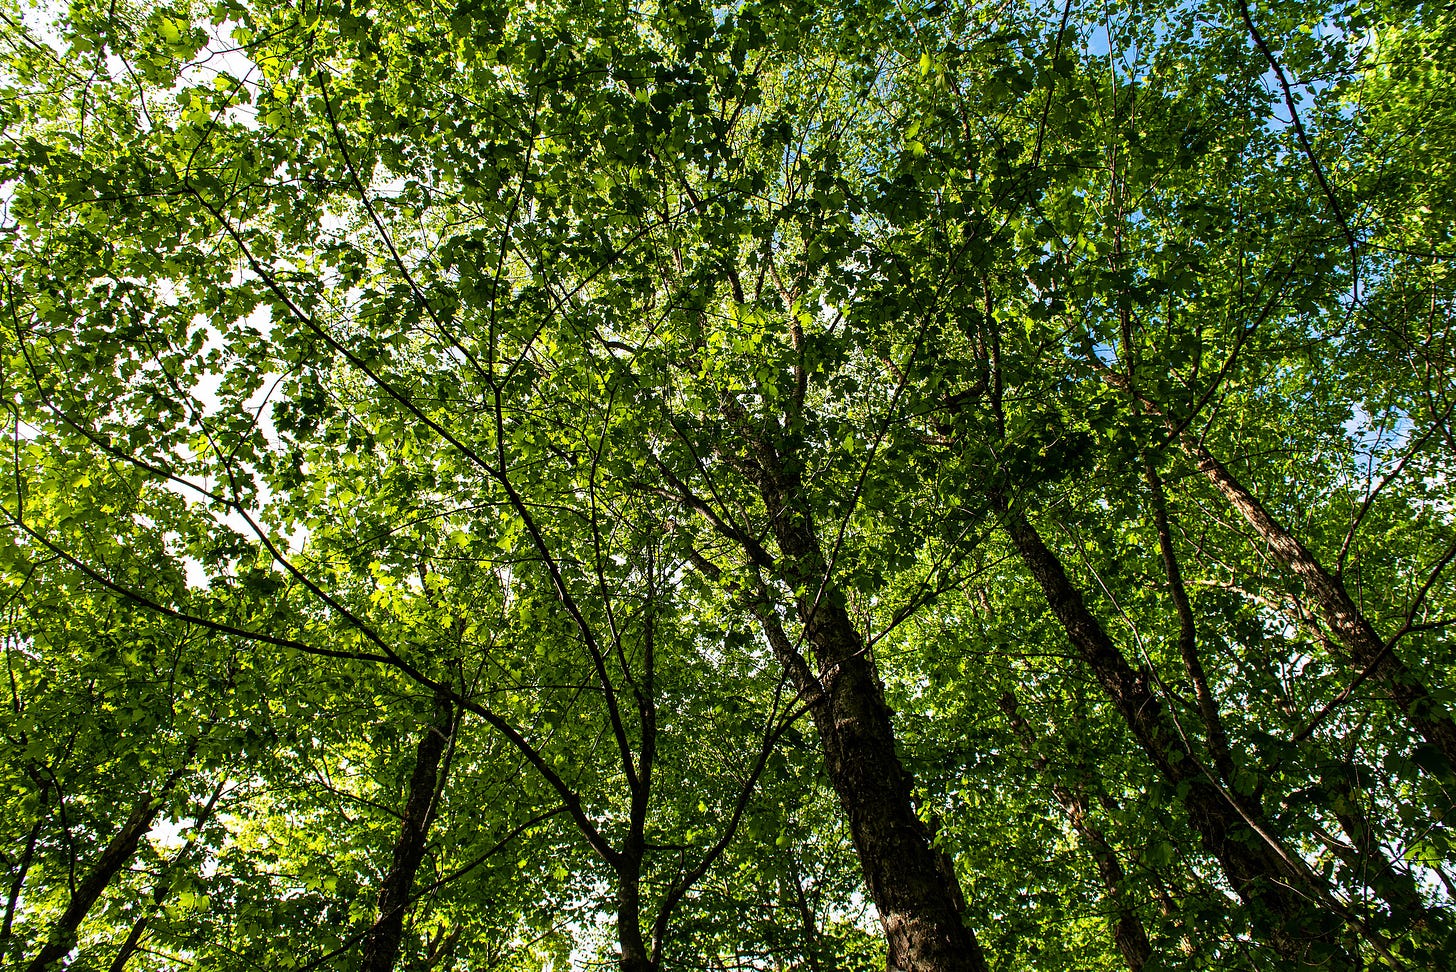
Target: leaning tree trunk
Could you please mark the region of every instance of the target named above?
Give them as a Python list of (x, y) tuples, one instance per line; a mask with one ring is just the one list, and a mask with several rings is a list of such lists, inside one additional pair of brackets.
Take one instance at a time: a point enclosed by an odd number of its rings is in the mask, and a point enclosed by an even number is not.
[(140, 842), (149, 832), (163, 801), (148, 794), (142, 794), (127, 819), (113, 837), (95, 863), (76, 887), (64, 911), (52, 927), (46, 943), (28, 966), (28, 972), (44, 972), (65, 957), (75, 945), (80, 925), (96, 902), (135, 853)]
[(931, 834), (916, 813), (911, 796), (911, 778), (898, 757), (890, 710), (866, 654), (866, 647), (831, 580), (797, 472), (789, 471), (768, 443), (756, 443), (761, 492), (781, 555), (779, 566), (782, 579), (795, 593), (797, 613), (817, 669), (818, 702), (811, 708), (822, 746), (827, 774), (845, 812), (869, 892), (887, 937), (889, 967), (907, 972), (982, 972), (986, 966), (977, 941), (962, 920), (963, 900), (952, 868), (931, 843)]
[(1155, 527), (1169, 590), (1179, 622), (1178, 644), (1187, 677), (1192, 684), (1205, 734), (1205, 743), (1215, 768), (1225, 782), (1233, 782), (1234, 770), (1227, 735), (1218, 707), (1198, 653), (1196, 622), (1173, 542), (1166, 500), (1161, 478), (1153, 464), (1144, 459), (1144, 474), (1150, 490)]
[(178, 852), (163, 872), (154, 889), (150, 907), (143, 910), (136, 919), (110, 967), (109, 972), (123, 972), (131, 958), (139, 949), (152, 918), (165, 901), (170, 892), (174, 876), (187, 858), (195, 840), (199, 839), (226, 787), (227, 780), (225, 776), (196, 817), (193, 827), (193, 836)]
[(822, 941), (818, 926), (804, 891), (801, 874), (796, 860), (790, 856), (788, 871), (781, 878), (781, 885), (789, 903), (798, 917), (803, 940), (803, 957), (809, 968), (809, 972), (836, 972), (836, 965)]
[(1320, 564), (1313, 554), (1272, 516), (1258, 499), (1202, 444), (1188, 435), (1181, 435), (1182, 447), (1199, 469), (1258, 534), (1272, 556), (1299, 578), (1312, 600), (1319, 615), (1348, 650), (1362, 677), (1372, 677), (1385, 687), (1418, 732), (1444, 756), (1449, 765), (1456, 767), (1456, 725), (1449, 711), (1432, 697), (1420, 679), (1405, 665), (1351, 598), (1342, 581)]
[(1446, 920), (1441, 911), (1427, 908), (1413, 875), (1400, 867), (1387, 855), (1362, 806), (1366, 783), (1358, 766), (1346, 765), (1341, 773), (1330, 773), (1324, 780), (1335, 791), (1331, 809), (1349, 841), (1348, 848), (1333, 848), (1346, 862), (1351, 871), (1390, 906), (1392, 918), (1399, 927), (1412, 928), (1427, 922), (1445, 924)]
[(1086, 605), (1057, 558), (1023, 514), (1010, 509), (1003, 495), (991, 494), (992, 505), (1000, 515), (1022, 561), (1043, 590), (1052, 611), (1145, 752), (1159, 775), (1180, 792), (1191, 823), (1207, 852), (1217, 859), (1237, 894), (1245, 901), (1257, 928), (1292, 967), (1321, 967), (1327, 969), (1357, 969), (1360, 965), (1340, 940), (1342, 918), (1311, 901), (1309, 879), (1297, 862), (1274, 845), (1268, 829), (1257, 817), (1257, 809), (1234, 803), (1232, 795), (1215, 786), (1166, 713), (1161, 699), (1151, 690), (1147, 675), (1132, 668)]
[(1386, 688), (1412, 726), (1443, 755), (1448, 765), (1456, 767), (1456, 720), (1397, 655), (1392, 644), (1383, 639), (1349, 594), (1340, 578), (1326, 569), (1294, 535), (1290, 533), (1200, 440), (1187, 433), (1170, 415), (1154, 403), (1139, 397), (1122, 376), (1106, 374), (1106, 381), (1132, 395), (1135, 402), (1158, 415), (1194, 465), (1244, 519), (1267, 546), (1268, 552), (1303, 583), (1320, 617), (1350, 653), (1350, 659), (1359, 670), (1354, 684), (1371, 677)]
[[(7, 955), (14, 921), (22, 889), (32, 863), (36, 847), (46, 818), (42, 812), (38, 812), (35, 820), (28, 834), (10, 886), (3, 921), (0, 921), (0, 962), (4, 961)], [(50, 785), (47, 781), (41, 785), (39, 803), (43, 809), (48, 802)]]
[(404, 919), (417, 871), (425, 853), (429, 830), (435, 816), (440, 788), (441, 763), (456, 726), (457, 712), (450, 700), (442, 695), (435, 699), (433, 717), (419, 741), (398, 837), (393, 850), (391, 866), (379, 891), (376, 919), (363, 940), (361, 972), (393, 972), (400, 950)]

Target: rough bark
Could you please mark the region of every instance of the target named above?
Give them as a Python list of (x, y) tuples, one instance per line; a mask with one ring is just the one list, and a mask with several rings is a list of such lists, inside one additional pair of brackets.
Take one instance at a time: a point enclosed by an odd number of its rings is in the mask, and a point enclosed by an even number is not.
[[(1114, 916), (1112, 935), (1115, 944), (1132, 972), (1140, 972), (1151, 956), (1151, 947), (1145, 928), (1125, 890), (1126, 876), (1115, 850), (1092, 819), (1083, 787), (1053, 781), (1050, 789), (1075, 829), (1083, 839), (1095, 862), (1104, 887), (1106, 899)], [(1034, 751), (1035, 738), (1031, 727), (1021, 715), (1014, 695), (1007, 693), (1000, 699), (1000, 706), (1028, 754)], [(1033, 768), (1039, 773), (1044, 773), (1049, 762), (1043, 755), (1034, 759)]]
[(361, 972), (392, 972), (399, 956), (404, 920), (416, 874), (426, 849), (429, 830), (436, 812), (443, 758), (456, 725), (457, 712), (453, 704), (442, 695), (436, 699), (432, 719), (418, 743), (398, 838), (393, 849), (391, 865), (379, 890), (376, 919), (362, 942)]
[(28, 972), (43, 972), (65, 957), (75, 945), (80, 925), (101, 895), (134, 855), (140, 842), (150, 830), (163, 802), (149, 794), (143, 794), (95, 863), (77, 885), (65, 910), (52, 927), (46, 943), (28, 966)]
[(1446, 758), (1447, 763), (1456, 768), (1456, 722), (1381, 636), (1351, 597), (1339, 577), (1328, 571), (1298, 539), (1282, 526), (1259, 501), (1207, 448), (1191, 436), (1182, 435), (1179, 442), (1202, 474), (1210, 481), (1256, 532), (1271, 555), (1301, 580), (1319, 615), (1350, 653), (1350, 658), (1363, 676), (1373, 678), (1388, 691), (1415, 729)]
[(779, 574), (794, 592), (797, 612), (817, 670), (815, 677), (822, 695), (811, 710), (821, 741), (827, 774), (844, 809), (871, 899), (877, 908), (887, 937), (889, 967), (907, 972), (983, 971), (986, 966), (977, 941), (961, 920), (959, 891), (953, 871), (945, 866), (911, 800), (911, 779), (897, 755), (891, 714), (866, 653), (866, 646), (833, 586), (812, 518), (804, 501), (801, 477), (766, 444), (756, 443), (761, 492), (780, 553)]
[(1291, 967), (1358, 969), (1358, 962), (1341, 942), (1342, 918), (1311, 901), (1307, 876), (1294, 859), (1280, 851), (1272, 842), (1269, 829), (1256, 817), (1257, 807), (1239, 806), (1209, 779), (1151, 687), (1147, 673), (1133, 669), (1086, 606), (1078, 589), (1071, 583), (1060, 562), (1023, 515), (1011, 509), (1002, 495), (993, 494), (992, 499), (1021, 559), (1043, 591), (1054, 614), (1160, 776), (1180, 793), (1192, 826), (1206, 851), (1218, 861), (1235, 891), (1248, 906), (1254, 924)]

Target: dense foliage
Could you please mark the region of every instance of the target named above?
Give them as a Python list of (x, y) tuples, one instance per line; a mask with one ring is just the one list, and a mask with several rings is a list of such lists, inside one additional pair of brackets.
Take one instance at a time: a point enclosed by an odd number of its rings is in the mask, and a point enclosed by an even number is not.
[(29, 969), (805, 969), (1445, 969), (1456, 952), (1455, 516), (1456, 21), (1448, 7), (1397, 0), (950, 2), (501, 2), (78, 0), (67, 6), (0, 0), (0, 403), (0, 595), (6, 698), (0, 709), (0, 965)]

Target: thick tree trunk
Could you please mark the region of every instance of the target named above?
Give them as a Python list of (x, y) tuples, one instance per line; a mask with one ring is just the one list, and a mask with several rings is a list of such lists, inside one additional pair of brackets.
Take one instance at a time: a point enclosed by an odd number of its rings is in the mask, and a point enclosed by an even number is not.
[[(1092, 820), (1083, 788), (1055, 782), (1050, 785), (1054, 796), (1074, 828), (1083, 838), (1095, 862), (1105, 890), (1105, 896), (1114, 916), (1112, 935), (1115, 944), (1132, 972), (1140, 972), (1151, 956), (1151, 947), (1145, 928), (1125, 890), (1126, 877), (1115, 849)], [(1033, 751), (1035, 740), (1032, 729), (1021, 715), (1014, 695), (1007, 693), (999, 702), (1028, 755)], [(1040, 774), (1046, 770), (1048, 760), (1043, 756), (1034, 761), (1033, 768)]]
[(1150, 686), (1147, 675), (1132, 668), (1088, 608), (1058, 559), (1023, 515), (1010, 509), (1003, 496), (991, 495), (1019, 555), (1046, 596), (1051, 609), (1161, 777), (1180, 792), (1192, 825), (1207, 852), (1217, 859), (1236, 892), (1246, 902), (1256, 926), (1291, 966), (1354, 969), (1360, 967), (1341, 942), (1341, 918), (1310, 901), (1308, 878), (1297, 862), (1272, 846), (1268, 829), (1255, 816), (1258, 807), (1238, 806), (1205, 775)]
[(1383, 685), (1407, 716), (1415, 730), (1440, 751), (1450, 765), (1456, 768), (1456, 724), (1447, 710), (1431, 696), (1417, 676), (1408, 669), (1351, 598), (1340, 579), (1325, 569), (1302, 543), (1274, 519), (1254, 495), (1198, 441), (1184, 434), (1180, 439), (1183, 448), (1199, 469), (1265, 542), (1269, 553), (1300, 579), (1322, 619), (1346, 647), (1356, 667)]
[(43, 972), (65, 957), (75, 945), (80, 925), (96, 902), (115, 877), (132, 858), (140, 842), (150, 830), (163, 802), (149, 794), (143, 794), (125, 821), (92, 867), (76, 887), (65, 910), (53, 926), (46, 943), (28, 966), (28, 972)]
[(392, 972), (399, 955), (405, 915), (418, 868), (423, 858), (440, 788), (441, 763), (455, 728), (457, 713), (452, 703), (442, 696), (435, 700), (433, 718), (418, 743), (399, 835), (393, 850), (392, 861), (379, 892), (376, 920), (363, 940), (361, 972)]
[(831, 581), (797, 473), (786, 470), (769, 447), (759, 444), (760, 488), (780, 551), (781, 577), (794, 590), (798, 615), (813, 654), (821, 697), (812, 710), (821, 741), (827, 774), (845, 812), (872, 901), (877, 908), (888, 941), (888, 967), (909, 972), (983, 971), (986, 967), (979, 946), (962, 921), (960, 891), (952, 869), (932, 845), (930, 833), (916, 813), (911, 797), (911, 780), (897, 754), (891, 714), (866, 654), (866, 647)]
[(620, 953), (619, 966), (620, 972), (655, 972), (656, 966), (648, 950), (641, 928), (641, 894), (640, 889), (642, 848), (626, 848), (617, 869), (618, 885), (618, 908), (617, 925)]

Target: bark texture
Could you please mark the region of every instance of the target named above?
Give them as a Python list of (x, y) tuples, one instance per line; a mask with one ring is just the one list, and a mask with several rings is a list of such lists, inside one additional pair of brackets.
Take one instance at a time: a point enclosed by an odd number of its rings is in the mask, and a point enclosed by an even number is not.
[(812, 712), (821, 741), (827, 774), (843, 806), (871, 898), (879, 913), (888, 942), (888, 967), (906, 972), (981, 972), (987, 967), (978, 944), (961, 919), (961, 895), (952, 869), (932, 844), (930, 831), (917, 815), (911, 799), (911, 778), (898, 757), (890, 710), (866, 652), (866, 646), (830, 580), (823, 551), (803, 495), (801, 477), (766, 444), (758, 444), (759, 485), (780, 554), (779, 574), (795, 593), (796, 609), (817, 670), (813, 674), (819, 695)]
[(362, 941), (361, 972), (392, 972), (399, 957), (405, 915), (417, 871), (425, 853), (429, 830), (434, 818), (441, 779), (441, 764), (456, 724), (456, 709), (444, 696), (436, 699), (432, 719), (419, 741), (402, 818), (400, 834), (393, 849), (391, 866), (379, 891), (376, 920)]
[(618, 888), (617, 930), (620, 951), (619, 972), (654, 972), (657, 966), (649, 952), (641, 927), (641, 863), (643, 851), (641, 836), (634, 833), (617, 864)]
[(1257, 928), (1290, 966), (1353, 970), (1360, 967), (1341, 940), (1343, 918), (1311, 901), (1309, 881), (1297, 862), (1279, 850), (1248, 799), (1236, 804), (1231, 794), (1217, 788), (1201, 768), (1149, 683), (1149, 676), (1130, 665), (1086, 605), (1057, 558), (1022, 513), (1010, 509), (1003, 496), (992, 495), (992, 504), (1001, 515), (1020, 558), (1043, 590), (1052, 611), (1161, 777), (1180, 792), (1191, 824), (1206, 851), (1218, 861), (1236, 892), (1248, 906)]

